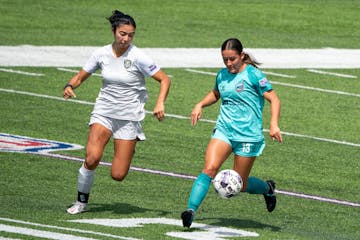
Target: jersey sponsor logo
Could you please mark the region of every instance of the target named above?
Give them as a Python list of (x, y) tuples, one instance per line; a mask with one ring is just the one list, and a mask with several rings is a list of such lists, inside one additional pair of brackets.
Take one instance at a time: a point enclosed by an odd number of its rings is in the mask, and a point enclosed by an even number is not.
[(268, 82), (267, 78), (262, 78), (264, 79), (259, 80), (259, 83), (261, 87), (263, 87), (267, 85), (268, 83)]
[(152, 71), (156, 69), (158, 67), (155, 65), (150, 65), (149, 68), (150, 71)]
[(71, 150), (82, 149), (83, 146), (75, 144), (61, 142), (48, 140), (44, 139), (39, 139), (22, 136), (6, 134), (4, 133), (0, 133), (0, 152), (10, 152), (33, 153), (43, 153), (52, 151), (67, 150)]
[(131, 68), (132, 64), (132, 61), (128, 59), (125, 59), (124, 61), (124, 65), (125, 69), (127, 69)]

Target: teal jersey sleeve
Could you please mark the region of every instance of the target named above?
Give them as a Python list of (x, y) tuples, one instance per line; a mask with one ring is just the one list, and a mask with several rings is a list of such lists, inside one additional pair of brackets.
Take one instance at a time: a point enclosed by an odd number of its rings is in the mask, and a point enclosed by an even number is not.
[(221, 69), (217, 74), (214, 86), (213, 90), (218, 91), (219, 91), (218, 84), (219, 73), (220, 75), (221, 73)]
[(256, 68), (251, 66), (249, 69), (249, 72), (250, 80), (259, 93), (260, 94), (263, 96), (264, 92), (266, 92), (272, 90), (272, 86), (268, 79), (266, 77), (264, 73), (260, 70)]

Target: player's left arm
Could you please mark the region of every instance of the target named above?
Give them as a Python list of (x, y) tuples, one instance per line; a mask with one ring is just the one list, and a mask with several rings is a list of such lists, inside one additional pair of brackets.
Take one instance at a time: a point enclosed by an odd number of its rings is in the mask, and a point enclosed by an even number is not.
[(272, 139), (277, 140), (280, 144), (282, 141), (282, 137), (280, 129), (278, 125), (280, 117), (281, 102), (279, 98), (274, 90), (272, 90), (264, 92), (264, 98), (268, 101), (270, 102), (270, 111), (271, 115), (270, 124), (270, 130), (269, 134)]
[(153, 111), (153, 115), (160, 121), (164, 120), (165, 114), (165, 101), (169, 92), (171, 81), (169, 77), (160, 69), (151, 77), (160, 83), (160, 90), (159, 92), (157, 101)]

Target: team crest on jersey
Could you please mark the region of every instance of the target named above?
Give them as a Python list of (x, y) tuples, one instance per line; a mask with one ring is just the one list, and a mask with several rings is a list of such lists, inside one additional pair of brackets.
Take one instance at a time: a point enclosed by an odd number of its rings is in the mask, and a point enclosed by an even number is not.
[(131, 68), (132, 64), (132, 61), (128, 59), (125, 59), (124, 61), (124, 65), (125, 69), (127, 69)]
[(60, 142), (43, 139), (39, 139), (22, 136), (0, 133), (0, 152), (10, 152), (33, 153), (44, 153), (52, 151), (67, 150), (73, 150), (82, 149), (83, 146), (75, 144)]
[(244, 90), (244, 83), (242, 82), (237, 84), (236, 83), (235, 90), (236, 88), (236, 92), (240, 93), (241, 92)]
[(259, 83), (261, 87), (263, 87), (267, 85), (268, 83), (268, 82), (267, 78), (262, 78), (264, 79), (259, 80)]

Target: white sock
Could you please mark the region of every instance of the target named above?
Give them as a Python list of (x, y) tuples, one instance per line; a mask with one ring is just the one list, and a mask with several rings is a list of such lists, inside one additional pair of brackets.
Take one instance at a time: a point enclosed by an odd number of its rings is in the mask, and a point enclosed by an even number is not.
[(78, 179), (78, 191), (82, 193), (89, 194), (94, 180), (94, 175), (95, 171), (93, 170), (89, 170), (84, 167), (84, 163), (79, 170)]

